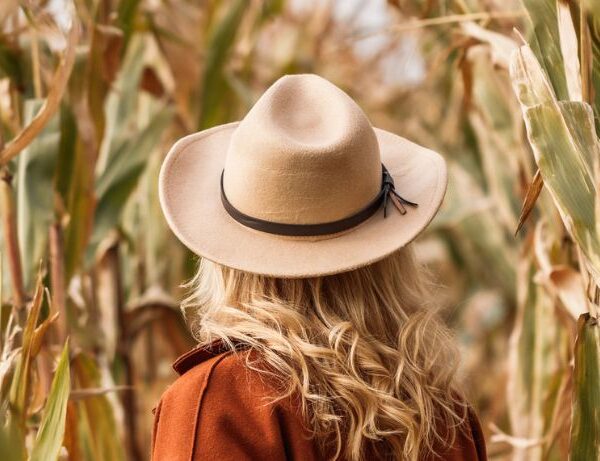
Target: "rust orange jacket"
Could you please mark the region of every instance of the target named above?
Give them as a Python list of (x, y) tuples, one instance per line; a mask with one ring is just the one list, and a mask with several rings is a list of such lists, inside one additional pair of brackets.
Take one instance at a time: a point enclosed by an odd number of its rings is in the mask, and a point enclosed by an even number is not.
[[(152, 461), (263, 461), (315, 461), (325, 459), (320, 454), (315, 440), (311, 440), (300, 415), (291, 406), (282, 401), (271, 404), (265, 404), (265, 396), (273, 396), (273, 391), (262, 377), (246, 368), (244, 352), (236, 354), (214, 347), (193, 349), (178, 359), (173, 366), (180, 377), (166, 390), (154, 411), (155, 416), (152, 440)], [(453, 447), (440, 453), (439, 460), (452, 461), (482, 461), (486, 459), (485, 445), (479, 421), (474, 413), (470, 411), (466, 429), (458, 434)]]

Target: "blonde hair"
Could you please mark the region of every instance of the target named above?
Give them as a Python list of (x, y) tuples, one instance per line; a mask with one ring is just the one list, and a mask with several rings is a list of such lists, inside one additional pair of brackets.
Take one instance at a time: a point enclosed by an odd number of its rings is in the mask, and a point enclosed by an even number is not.
[(376, 458), (415, 460), (439, 448), (453, 443), (457, 428), (466, 416), (466, 407), (454, 384), (458, 355), (449, 332), (437, 318), (426, 271), (417, 263), (410, 245), (380, 261), (365, 267), (341, 274), (299, 279), (276, 278), (239, 271), (202, 260), (197, 274), (189, 284), (192, 291), (182, 307), (196, 340), (204, 344), (220, 339), (233, 348), (239, 343), (257, 352), (266, 365), (261, 371), (278, 377), (283, 385), (279, 399), (297, 395), (310, 430), (322, 442), (321, 449), (354, 461)]

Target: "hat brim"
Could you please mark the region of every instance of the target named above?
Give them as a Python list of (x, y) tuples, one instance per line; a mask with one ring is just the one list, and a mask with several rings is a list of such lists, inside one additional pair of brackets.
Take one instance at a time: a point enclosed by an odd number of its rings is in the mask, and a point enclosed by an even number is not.
[(250, 229), (235, 221), (223, 208), (220, 196), (220, 178), (231, 136), (239, 122), (219, 126), (184, 137), (171, 148), (162, 166), (159, 179), (159, 193), (161, 205), (167, 221), (176, 236), (194, 253), (217, 263), (243, 271), (276, 277), (293, 278), (327, 275), (352, 270), (380, 260), (412, 241), (431, 221), (442, 203), (447, 183), (446, 163), (440, 155), (389, 132), (375, 128), (380, 148), (381, 160), (393, 177), (396, 191), (403, 197), (418, 204), (417, 208), (409, 207), (404, 216), (389, 203), (387, 217), (380, 211), (355, 228), (337, 235), (318, 238), (296, 238), (279, 236)]

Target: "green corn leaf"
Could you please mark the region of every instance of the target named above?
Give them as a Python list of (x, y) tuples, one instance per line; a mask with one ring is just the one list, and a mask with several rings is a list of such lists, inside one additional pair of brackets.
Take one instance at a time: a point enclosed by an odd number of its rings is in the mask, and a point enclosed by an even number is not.
[(126, 46), (134, 31), (135, 17), (141, 0), (123, 0), (119, 3), (117, 20), (120, 27), (123, 32), (124, 38), (124, 45), (123, 50), (125, 50)]
[[(85, 146), (81, 138), (76, 137), (72, 150), (65, 151), (59, 164), (66, 166), (63, 171), (59, 165), (58, 171), (68, 172), (70, 170), (77, 171), (77, 174), (73, 174), (68, 181), (68, 197), (67, 208), (69, 219), (65, 232), (65, 279), (70, 280), (71, 276), (76, 272), (81, 263), (84, 252), (90, 238), (95, 205), (95, 200), (93, 188), (93, 165), (87, 154)], [(69, 126), (64, 128), (69, 131)], [(61, 173), (61, 177), (66, 176)]]
[[(60, 113), (60, 140), (57, 163), (54, 180), (56, 195), (62, 202), (58, 208), (59, 212), (64, 209), (67, 218), (64, 233), (64, 252), (65, 280), (69, 281), (81, 263), (83, 254), (90, 236), (95, 202), (93, 186), (95, 162), (97, 148), (90, 140), (90, 129), (91, 121), (80, 106), (69, 103), (73, 100), (85, 100), (88, 96), (87, 89), (88, 75), (93, 75), (88, 68), (88, 60), (86, 56), (78, 56), (69, 83), (68, 99), (62, 102)], [(63, 219), (62, 212), (58, 217)]]
[(65, 428), (67, 406), (70, 390), (69, 348), (67, 342), (64, 347), (53, 379), (50, 391), (43, 413), (41, 423), (34, 442), (30, 458), (31, 461), (49, 461), (58, 459), (59, 453), (63, 443)]
[(600, 453), (600, 393), (598, 389), (600, 381), (600, 327), (598, 320), (587, 314), (582, 314), (578, 322), (578, 333), (575, 347), (574, 390), (572, 415), (570, 461), (582, 461), (597, 460)]
[(529, 141), (545, 185), (550, 193), (568, 231), (581, 248), (589, 263), (590, 269), (596, 281), (600, 282), (600, 241), (596, 224), (596, 192), (594, 174), (596, 160), (600, 155), (600, 150), (595, 132), (593, 110), (588, 104), (580, 102), (558, 102), (554, 96), (550, 85), (541, 67), (529, 47), (525, 46), (514, 52), (511, 62), (511, 76), (514, 88), (522, 108)]
[[(55, 168), (60, 135), (59, 121), (58, 117), (54, 117), (36, 138), (21, 154), (18, 159), (17, 183), (17, 200), (18, 230), (23, 268), (24, 281), (26, 288), (31, 288), (39, 262), (45, 255), (48, 236), (48, 228), (53, 216), (53, 195), (48, 192), (52, 190), (52, 180)], [(38, 111), (43, 102), (42, 100), (28, 100), (25, 104), (26, 124), (30, 121)]]
[(98, 200), (94, 222), (94, 228), (88, 255), (90, 259), (95, 249), (107, 232), (118, 224), (123, 208), (136, 185), (147, 164), (148, 157), (156, 146), (164, 130), (172, 119), (172, 110), (163, 107), (157, 110), (148, 124), (136, 134), (125, 139), (113, 146), (115, 150), (108, 155), (111, 160), (102, 174), (97, 180), (96, 191)]
[(70, 200), (70, 193), (73, 179), (76, 175), (74, 173), (74, 159), (76, 147), (77, 133), (77, 129), (75, 117), (68, 105), (62, 104), (60, 111), (60, 140), (58, 150), (57, 167), (54, 179), (54, 187), (56, 191), (60, 196), (66, 206)]
[(223, 19), (215, 28), (209, 40), (207, 47), (207, 53), (202, 82), (200, 117), (198, 125), (199, 130), (209, 127), (219, 122), (219, 116), (223, 94), (227, 88), (223, 74), (223, 68), (228, 54), (234, 43), (235, 37), (247, 6), (246, 0), (234, 0)]
[(109, 163), (96, 182), (96, 192), (100, 201), (116, 183), (122, 182), (124, 177), (130, 176), (129, 170), (140, 165), (144, 165), (150, 153), (156, 146), (166, 126), (171, 119), (172, 115), (172, 111), (164, 106), (158, 108), (144, 127), (132, 136), (126, 137), (122, 136), (117, 143), (115, 143), (112, 150), (109, 155)]
[(138, 104), (140, 95), (139, 87), (146, 56), (144, 49), (148, 44), (143, 38), (137, 37), (133, 37), (127, 51), (113, 89), (107, 100), (106, 116), (107, 130), (106, 137), (108, 137), (111, 143), (115, 141), (120, 131), (126, 130), (133, 117), (137, 116), (139, 107)]
[[(62, 175), (57, 184), (61, 191), (69, 190), (71, 213), (79, 217), (76, 228), (68, 229), (67, 238), (66, 270), (68, 278), (79, 262), (78, 258), (69, 256), (82, 254), (77, 251), (68, 251), (71, 247), (76, 250), (85, 248), (85, 266), (90, 264), (98, 244), (105, 236), (107, 232), (118, 224), (124, 206), (135, 187), (140, 176), (145, 169), (147, 160), (155, 147), (172, 116), (172, 110), (159, 104), (152, 98), (141, 100), (139, 85), (145, 58), (144, 48), (147, 44), (141, 37), (133, 36), (114, 86), (106, 101), (106, 126), (103, 131), (104, 137), (103, 148), (96, 165), (89, 165), (89, 159), (80, 140), (75, 144), (74, 149), (64, 149), (65, 171), (69, 171), (69, 165), (77, 161), (81, 162), (85, 177)], [(147, 109), (151, 114), (147, 123), (141, 125), (138, 115), (140, 104), (145, 104)], [(96, 166), (96, 178), (89, 178), (90, 168)], [(74, 161), (68, 162), (69, 157), (74, 157)], [(68, 122), (65, 126), (65, 134), (69, 126)], [(70, 188), (65, 185), (70, 183)]]

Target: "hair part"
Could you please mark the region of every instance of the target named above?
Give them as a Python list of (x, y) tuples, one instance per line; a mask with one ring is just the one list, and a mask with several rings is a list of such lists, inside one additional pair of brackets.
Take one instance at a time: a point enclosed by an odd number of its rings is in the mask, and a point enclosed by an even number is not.
[(297, 396), (310, 430), (321, 442), (324, 451), (356, 461), (375, 455), (380, 459), (416, 460), (440, 447), (451, 445), (466, 415), (466, 406), (454, 383), (459, 354), (448, 330), (438, 318), (436, 305), (431, 298), (432, 287), (425, 269), (419, 265), (410, 245), (378, 262), (349, 272), (333, 275), (296, 279), (275, 278), (231, 269), (202, 259), (197, 275), (187, 284), (191, 295), (183, 302), (183, 310), (195, 338), (204, 345), (219, 338), (232, 348), (241, 343), (257, 352), (266, 366), (257, 369), (278, 379), (282, 390), (277, 398)]

